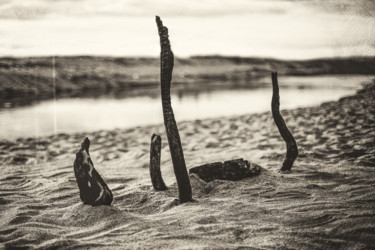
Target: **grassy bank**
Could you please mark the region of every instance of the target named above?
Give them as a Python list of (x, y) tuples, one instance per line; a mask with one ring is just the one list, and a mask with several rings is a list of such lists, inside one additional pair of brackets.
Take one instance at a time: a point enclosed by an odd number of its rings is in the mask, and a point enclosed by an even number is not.
[[(146, 88), (159, 86), (159, 58), (130, 58), (96, 57), (82, 56), (84, 57), (56, 57), (54, 61), (52, 57), (14, 58), (0, 58), (0, 95), (4, 97), (16, 96), (21, 94), (44, 95), (52, 95), (55, 90), (57, 95), (67, 95), (83, 91)], [(331, 74), (375, 74), (375, 57), (338, 58), (301, 61), (285, 61), (273, 59), (247, 58), (235, 57), (207, 56), (203, 57), (193, 57), (185, 59), (175, 59), (175, 66), (173, 78), (173, 84), (190, 88), (209, 88), (216, 85), (249, 87), (262, 84), (261, 78), (269, 76), (271, 71), (277, 70), (280, 75), (301, 76), (306, 76)], [(54, 73), (56, 75), (55, 82), (56, 89), (54, 88), (53, 77)]]

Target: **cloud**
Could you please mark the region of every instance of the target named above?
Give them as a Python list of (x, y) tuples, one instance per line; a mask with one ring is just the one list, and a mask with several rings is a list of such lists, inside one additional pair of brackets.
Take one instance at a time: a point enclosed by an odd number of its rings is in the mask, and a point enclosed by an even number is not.
[[(156, 55), (160, 52), (153, 19), (156, 14), (160, 15), (169, 27), (176, 55), (185, 56), (200, 54), (216, 54), (289, 58), (305, 58), (359, 55), (374, 55), (374, 35), (375, 19), (369, 14), (356, 14), (364, 11), (362, 5), (352, 5), (349, 0), (334, 1), (330, 0), (289, 1), (281, 0), (234, 0), (230, 1), (202, 0), (177, 1), (173, 0), (56, 0), (0, 0), (0, 33), (2, 37), (0, 55), (14, 56), (43, 55), (57, 54), (62, 55), (135, 55)], [(353, 1), (368, 4), (367, 0), (354, 0)], [(371, 6), (367, 10), (371, 13)]]
[(28, 1), (20, 0), (13, 0), (11, 1), (0, 1), (0, 19), (11, 19), (26, 20), (41, 19), (53, 15), (60, 15), (64, 16), (69, 15), (78, 14), (79, 12), (84, 13), (81, 5), (83, 1), (59, 0), (26, 0)]
[(80, 16), (78, 17), (97, 16), (152, 16), (156, 14), (164, 16), (191, 16), (198, 17), (235, 15), (258, 14), (285, 14), (300, 8), (309, 8), (313, 11), (334, 12), (370, 16), (375, 16), (375, 4), (373, 0), (306, 0), (302, 1), (290, 0), (234, 0), (230, 1), (210, 0), (192, 0), (186, 1), (164, 0), (105, 0), (107, 1), (99, 0), (0, 0), (0, 19), (10, 19), (27, 20), (59, 17)]
[(284, 13), (288, 10), (290, 3), (283, 1), (233, 0), (229, 2), (214, 0), (195, 0), (185, 1), (163, 0), (156, 1), (152, 0), (145, 0), (141, 1), (135, 0), (108, 0), (104, 1), (100, 0), (27, 0), (14, 0), (12, 1), (0, 0), (0, 19), (16, 19), (20, 20), (37, 19), (58, 16), (93, 16), (138, 16), (153, 15), (157, 14), (165, 16), (213, 16), (238, 15), (256, 13), (267, 13), (280, 14)]
[(325, 11), (338, 13), (355, 15), (366, 16), (371, 16), (375, 17), (375, 0), (306, 0), (302, 2), (307, 6), (311, 6), (317, 8), (321, 11)]

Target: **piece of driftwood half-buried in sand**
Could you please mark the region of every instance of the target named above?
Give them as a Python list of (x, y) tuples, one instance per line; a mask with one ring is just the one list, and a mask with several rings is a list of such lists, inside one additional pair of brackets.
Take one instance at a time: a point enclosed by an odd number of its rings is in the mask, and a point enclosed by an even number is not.
[[(168, 29), (163, 24), (158, 15), (156, 18), (160, 39), (161, 51), (161, 86), (162, 106), (164, 118), (164, 123), (168, 140), (170, 151), (179, 191), (179, 199), (181, 203), (192, 200), (191, 188), (183, 153), (181, 142), (177, 126), (172, 109), (170, 91), (174, 59), (169, 40), (168, 33)], [(198, 177), (206, 181), (211, 181), (215, 179), (230, 180), (238, 180), (260, 174), (260, 166), (241, 159), (231, 160), (231, 161), (211, 163), (196, 167), (190, 169), (190, 173), (198, 174)], [(152, 150), (152, 144), (151, 147), (151, 159), (156, 158), (161, 155), (156, 151)], [(158, 177), (160, 172), (160, 180), (162, 180), (160, 171), (157, 175)], [(151, 180), (155, 189), (154, 180)], [(150, 161), (150, 168), (152, 169), (151, 163)], [(160, 170), (160, 165), (158, 169)]]
[(102, 205), (111, 205), (113, 198), (112, 192), (99, 174), (96, 170), (90, 156), (89, 152), (90, 142), (88, 138), (85, 138), (84, 142), (81, 144), (81, 148), (76, 154), (76, 158), (74, 162), (74, 171), (80, 193), (80, 197), (84, 204), (95, 206)]
[(276, 125), (282, 137), (286, 144), (287, 149), (286, 156), (281, 167), (281, 171), (291, 170), (294, 162), (298, 155), (298, 148), (295, 140), (292, 134), (287, 127), (285, 122), (281, 114), (279, 109), (280, 105), (279, 86), (278, 85), (277, 72), (272, 72), (272, 78), (273, 92), (272, 101), (271, 105), (273, 118)]
[(151, 139), (150, 156), (150, 171), (151, 181), (154, 188), (154, 189), (159, 191), (166, 190), (167, 188), (163, 180), (161, 173), (160, 167), (161, 149), (161, 138), (159, 135), (153, 134)]
[(230, 161), (210, 163), (195, 167), (191, 168), (188, 173), (193, 173), (198, 175), (201, 179), (207, 182), (212, 181), (216, 179), (221, 180), (228, 180), (235, 181), (254, 176), (259, 175), (261, 169), (259, 165), (250, 162), (241, 158), (240, 159), (230, 160)]
[(165, 127), (173, 164), (174, 172), (176, 177), (179, 193), (179, 200), (181, 203), (193, 200), (192, 199), (192, 194), (190, 182), (186, 166), (180, 138), (171, 103), (170, 95), (170, 91), (174, 61), (174, 56), (170, 44), (168, 36), (168, 29), (163, 24), (160, 18), (156, 15), (156, 21), (158, 29), (160, 40), (161, 52), (160, 56), (161, 68), (160, 78), (161, 82), (161, 87), (162, 107)]

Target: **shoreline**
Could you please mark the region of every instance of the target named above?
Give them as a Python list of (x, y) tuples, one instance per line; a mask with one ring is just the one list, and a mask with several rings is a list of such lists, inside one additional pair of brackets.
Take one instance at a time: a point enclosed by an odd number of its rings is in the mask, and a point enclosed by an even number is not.
[[(72, 143), (65, 146), (74, 148), (81, 143), (79, 138), (90, 137), (94, 145), (91, 151), (95, 153), (95, 143), (104, 139), (106, 135), (117, 136), (126, 136), (128, 134), (134, 137), (138, 137), (137, 132), (142, 131), (142, 142), (145, 138), (148, 140), (152, 133), (161, 133), (164, 143), (166, 140), (163, 124), (150, 124), (150, 125), (131, 127), (133, 128), (119, 128), (111, 130), (101, 130), (90, 132), (60, 133), (55, 135), (36, 137), (21, 137), (16, 139), (0, 142), (0, 148), (2, 152), (0, 157), (0, 164), (3, 165), (5, 155), (8, 148), (15, 152), (20, 144), (20, 150), (33, 148), (37, 151), (47, 149), (42, 145), (47, 145), (54, 141), (59, 141), (62, 145), (64, 140), (68, 139)], [(337, 101), (332, 101), (323, 103), (317, 106), (305, 107), (293, 109), (281, 110), (281, 112), (285, 117), (287, 125), (293, 128), (296, 127), (295, 122), (290, 116), (295, 117), (300, 123), (301, 117), (305, 113), (310, 113), (314, 116), (318, 115), (317, 110), (322, 108), (324, 112), (328, 112), (327, 109), (331, 108), (336, 111), (341, 102), (350, 102), (349, 106), (355, 106), (351, 100), (357, 100), (366, 105), (365, 102), (372, 102), (367, 95), (364, 101), (359, 98), (363, 96), (368, 89), (371, 95), (375, 85), (374, 80), (357, 91), (356, 95), (344, 97)], [(224, 123), (238, 122), (244, 120), (252, 120), (260, 117), (262, 122), (267, 122), (267, 126), (272, 126), (270, 119), (273, 119), (269, 110), (267, 112), (251, 114), (227, 116), (188, 121), (177, 122), (179, 127), (180, 133), (185, 133), (184, 128), (198, 124), (214, 124), (224, 120)], [(26, 163), (28, 160), (19, 157), (18, 163)], [(326, 121), (330, 127), (340, 121), (333, 121), (330, 123)], [(249, 124), (246, 127), (251, 127), (256, 130), (260, 130)], [(61, 154), (51, 152), (52, 156)], [(212, 136), (216, 134), (216, 132), (211, 131)], [(188, 137), (193, 134), (186, 132)], [(365, 124), (366, 127), (372, 127), (371, 125)], [(148, 130), (150, 135), (144, 134)], [(123, 152), (130, 150), (123, 148)], [(233, 126), (234, 130), (239, 126)], [(49, 158), (43, 158), (43, 162)], [(321, 130), (320, 136), (324, 133)], [(8, 164), (10, 161), (4, 161)]]

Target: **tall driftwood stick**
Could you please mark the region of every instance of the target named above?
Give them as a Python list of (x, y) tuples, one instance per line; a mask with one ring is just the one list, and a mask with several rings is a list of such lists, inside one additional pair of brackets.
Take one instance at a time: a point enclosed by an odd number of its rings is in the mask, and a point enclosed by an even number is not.
[(160, 167), (161, 149), (161, 138), (159, 135), (153, 134), (151, 139), (150, 158), (150, 171), (151, 181), (154, 188), (154, 189), (159, 191), (166, 190), (167, 188), (163, 180), (161, 173)]
[(170, 90), (171, 84), (172, 74), (174, 63), (174, 56), (170, 44), (168, 36), (168, 29), (163, 24), (160, 18), (156, 15), (156, 21), (160, 38), (161, 52), (160, 60), (161, 62), (161, 86), (162, 106), (165, 126), (173, 165), (179, 191), (179, 199), (181, 203), (193, 200), (192, 199), (192, 194), (190, 182), (185, 162), (179, 134), (171, 104)]
[(272, 113), (275, 123), (278, 128), (279, 132), (286, 144), (287, 150), (285, 159), (284, 159), (281, 171), (291, 170), (294, 162), (298, 155), (298, 148), (295, 140), (293, 136), (287, 127), (279, 109), (280, 105), (279, 87), (278, 85), (277, 72), (272, 72), (272, 80), (273, 90), (272, 103), (271, 105), (272, 109)]

